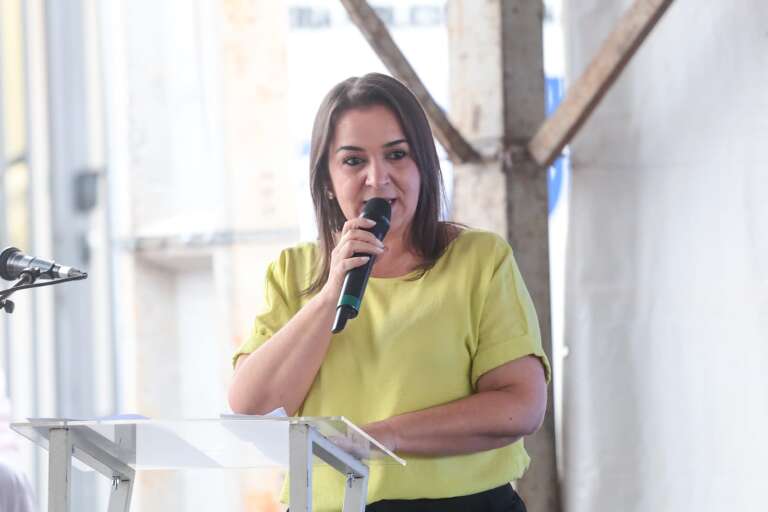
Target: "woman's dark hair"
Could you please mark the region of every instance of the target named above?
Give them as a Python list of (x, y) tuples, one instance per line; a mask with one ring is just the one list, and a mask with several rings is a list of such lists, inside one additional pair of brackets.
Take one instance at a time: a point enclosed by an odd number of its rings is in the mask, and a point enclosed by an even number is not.
[(311, 285), (304, 292), (310, 294), (319, 291), (328, 279), (331, 255), (335, 242), (334, 234), (341, 230), (346, 219), (336, 199), (328, 196), (332, 188), (329, 170), (329, 152), (336, 125), (343, 114), (348, 110), (376, 106), (383, 106), (391, 110), (397, 118), (407, 140), (411, 155), (420, 173), (420, 189), (418, 203), (408, 236), (409, 245), (423, 260), (419, 268), (424, 272), (432, 267), (459, 231), (458, 225), (438, 220), (445, 197), (441, 171), (432, 133), (426, 115), (414, 94), (404, 84), (389, 76), (377, 73), (371, 73), (361, 77), (351, 77), (334, 86), (321, 103), (313, 125), (310, 153), (310, 182), (311, 194), (314, 205), (319, 237), (319, 257)]

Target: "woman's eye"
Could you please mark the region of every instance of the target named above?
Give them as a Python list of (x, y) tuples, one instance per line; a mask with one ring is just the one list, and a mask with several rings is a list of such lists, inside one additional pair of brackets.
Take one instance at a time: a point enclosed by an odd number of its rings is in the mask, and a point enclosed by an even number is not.
[(393, 160), (399, 160), (407, 156), (407, 153), (403, 150), (396, 150), (389, 153), (388, 157)]
[(357, 157), (353, 156), (352, 157), (348, 157), (343, 160), (344, 165), (356, 166), (363, 162), (362, 158)]

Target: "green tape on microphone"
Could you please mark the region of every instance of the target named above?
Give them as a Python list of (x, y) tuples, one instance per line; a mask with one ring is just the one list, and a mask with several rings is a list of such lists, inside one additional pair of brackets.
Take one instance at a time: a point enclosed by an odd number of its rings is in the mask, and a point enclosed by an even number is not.
[(344, 294), (340, 299), (337, 307), (345, 305), (352, 307), (355, 311), (359, 311), (359, 308), (361, 303), (361, 299), (352, 295)]

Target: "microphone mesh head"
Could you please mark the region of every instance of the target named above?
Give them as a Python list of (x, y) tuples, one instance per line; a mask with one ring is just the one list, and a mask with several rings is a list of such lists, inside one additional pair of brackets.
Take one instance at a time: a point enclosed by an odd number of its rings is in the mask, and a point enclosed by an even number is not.
[(0, 255), (0, 277), (6, 280), (12, 280), (16, 279), (17, 275), (11, 272), (7, 267), (8, 261), (11, 257), (20, 252), (20, 250), (14, 247), (8, 247), (4, 249)]
[(376, 222), (375, 226), (369, 230), (381, 241), (386, 235), (390, 226), (391, 206), (388, 200), (381, 198), (372, 198), (365, 203), (362, 216)]
[(386, 219), (388, 225), (391, 215), (391, 207), (388, 200), (381, 198), (372, 198), (365, 203), (363, 211), (363, 217), (377, 221), (384, 219)]

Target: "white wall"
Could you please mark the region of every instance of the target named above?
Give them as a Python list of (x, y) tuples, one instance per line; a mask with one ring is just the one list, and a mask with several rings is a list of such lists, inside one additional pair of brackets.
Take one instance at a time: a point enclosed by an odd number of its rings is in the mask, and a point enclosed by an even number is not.
[[(572, 144), (573, 175), (567, 280), (566, 342), (570, 350), (565, 365), (565, 492), (568, 511), (721, 510), (762, 511), (768, 423), (768, 294), (768, 158), (764, 148), (768, 135), (768, 40), (766, 29), (768, 3), (755, 0), (725, 3), (675, 2), (632, 62)], [(573, 0), (566, 3), (570, 77), (578, 76), (629, 1)]]

